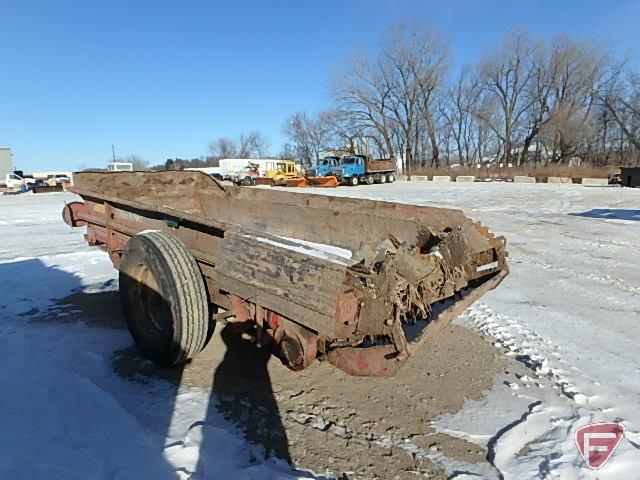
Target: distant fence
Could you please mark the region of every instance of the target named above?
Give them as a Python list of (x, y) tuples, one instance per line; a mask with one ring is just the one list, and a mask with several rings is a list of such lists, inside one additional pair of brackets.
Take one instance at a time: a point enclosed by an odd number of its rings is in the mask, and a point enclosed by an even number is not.
[[(425, 177), (431, 180), (435, 177), (449, 176), (453, 182), (459, 177), (473, 177), (475, 181), (484, 181), (488, 180), (501, 181), (511, 181), (516, 177), (532, 177), (536, 179), (536, 183), (568, 183), (570, 182), (553, 180), (548, 182), (549, 178), (569, 179), (573, 183), (581, 183), (582, 178), (593, 178), (608, 179), (614, 173), (619, 172), (619, 167), (613, 166), (606, 167), (590, 166), (571, 167), (564, 165), (547, 165), (549, 166), (529, 167), (508, 166), (502, 167), (497, 166), (493, 167), (481, 166), (481, 168), (474, 167), (440, 168), (428, 168), (412, 169), (410, 173), (412, 177), (416, 176)], [(401, 172), (406, 176), (408, 172)]]
[(470, 183), (503, 182), (523, 184), (541, 184), (545, 183), (554, 184), (577, 184), (597, 186), (609, 185), (609, 178), (586, 177), (582, 178), (556, 177), (542, 177), (520, 176), (492, 178), (488, 177), (478, 177), (467, 175), (459, 175), (454, 177), (446, 175), (436, 175), (432, 176), (422, 175), (412, 175), (410, 179), (405, 175), (397, 175), (397, 180), (402, 181), (443, 183)]

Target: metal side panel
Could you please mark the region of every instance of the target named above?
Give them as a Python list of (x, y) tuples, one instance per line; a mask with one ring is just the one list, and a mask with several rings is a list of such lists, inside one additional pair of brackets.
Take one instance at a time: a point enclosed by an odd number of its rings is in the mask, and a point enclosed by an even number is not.
[[(334, 317), (338, 295), (345, 290), (346, 264), (297, 251), (295, 245), (288, 244), (286, 240), (261, 233), (252, 233), (238, 229), (230, 229), (225, 232), (218, 260), (215, 266), (216, 273), (222, 277), (226, 277), (257, 290), (276, 296), (328, 317)], [(224, 284), (219, 286), (224, 290)]]

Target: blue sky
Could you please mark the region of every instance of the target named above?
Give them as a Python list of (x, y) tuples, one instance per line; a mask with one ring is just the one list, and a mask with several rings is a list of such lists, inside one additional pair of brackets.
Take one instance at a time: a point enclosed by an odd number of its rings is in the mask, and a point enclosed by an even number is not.
[(12, 147), (16, 167), (27, 171), (47, 169), (72, 170), (85, 166), (105, 166), (114, 143), (117, 155), (138, 154), (156, 164), (170, 157), (189, 158), (207, 154), (207, 143), (218, 136), (236, 137), (255, 128), (267, 135), (276, 154), (284, 140), (280, 129), (287, 116), (298, 110), (314, 111), (327, 106), (329, 78), (353, 48), (375, 48), (381, 34), (392, 21), (419, 17), (449, 35), (454, 64), (471, 62), (502, 38), (503, 32), (519, 26), (545, 38), (564, 31), (579, 37), (594, 37), (628, 51), (639, 45), (640, 1), (477, 0), (427, 1), (400, 0), (244, 1), (64, 1), (0, 0), (0, 146)]

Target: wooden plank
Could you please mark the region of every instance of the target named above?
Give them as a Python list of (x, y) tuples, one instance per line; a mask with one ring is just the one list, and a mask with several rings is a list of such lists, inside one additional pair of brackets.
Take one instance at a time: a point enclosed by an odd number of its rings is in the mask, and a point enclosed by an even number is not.
[(261, 241), (243, 231), (226, 231), (215, 269), (218, 273), (263, 291), (280, 297), (324, 315), (333, 316), (338, 294), (344, 290), (343, 283), (347, 274), (345, 265), (336, 263), (279, 246), (273, 237), (264, 236), (265, 240), (270, 239), (273, 243)]

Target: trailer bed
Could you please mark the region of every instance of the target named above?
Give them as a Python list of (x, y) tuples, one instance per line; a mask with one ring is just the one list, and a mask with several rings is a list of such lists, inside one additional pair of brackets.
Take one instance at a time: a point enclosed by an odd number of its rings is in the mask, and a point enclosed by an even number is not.
[(260, 189), (224, 186), (202, 172), (166, 172), (100, 173), (91, 172), (75, 174), (75, 192), (85, 200), (66, 205), (63, 216), (68, 225), (87, 228), (87, 243), (105, 248), (118, 269), (131, 238), (151, 229), (178, 239), (194, 259), (203, 278), (212, 312), (219, 306), (227, 313), (212, 313), (213, 318), (247, 326), (260, 344), (270, 345), (287, 366), (295, 371), (308, 366), (316, 359), (324, 359), (353, 375), (393, 375), (412, 352), (436, 336), (437, 332), (483, 294), (498, 285), (507, 274), (505, 240), (455, 210)]

